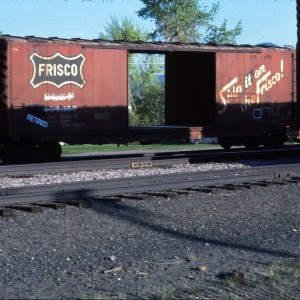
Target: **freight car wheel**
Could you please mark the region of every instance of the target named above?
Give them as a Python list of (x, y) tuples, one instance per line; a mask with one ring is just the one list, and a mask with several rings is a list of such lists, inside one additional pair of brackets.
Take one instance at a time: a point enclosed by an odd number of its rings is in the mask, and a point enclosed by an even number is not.
[(18, 161), (28, 163), (34, 162), (38, 162), (38, 150), (37, 145), (36, 143), (31, 141), (32, 142), (20, 142), (18, 146), (18, 158), (17, 156)]
[(60, 159), (62, 151), (61, 144), (60, 146), (59, 142), (45, 142), (44, 144), (43, 142), (41, 149), (42, 149), (45, 156), (45, 159), (49, 161), (55, 161)]
[(248, 139), (247, 137), (244, 143), (245, 148), (248, 150), (256, 150), (254, 149), (258, 148), (259, 144), (258, 139), (255, 137), (249, 137)]
[(1, 158), (3, 162), (3, 163), (7, 164), (18, 163), (25, 163), (36, 162), (36, 156), (37, 158), (36, 151), (36, 143), (35, 143), (31, 141), (25, 141), (19, 142), (16, 141), (12, 142), (8, 142), (1, 146)]
[(219, 144), (224, 150), (228, 150), (232, 147), (233, 143), (232, 143), (231, 139), (227, 138), (219, 138), (217, 139)]
[(276, 148), (282, 147), (287, 139), (284, 133), (278, 132), (280, 133), (276, 132), (274, 133), (270, 133), (266, 136), (264, 144), (265, 147)]
[(17, 160), (17, 155), (18, 157), (17, 150), (18, 148), (16, 144), (14, 143), (9, 142), (1, 145), (1, 149), (0, 154), (1, 159), (4, 164), (11, 164), (16, 162)]
[(61, 155), (62, 150), (60, 144), (57, 142), (44, 142), (40, 143), (34, 142), (24, 142), (19, 144), (19, 152), (18, 159), (22, 162), (28, 162), (32, 163), (37, 162), (54, 161), (59, 159)]
[(60, 144), (57, 142), (43, 142), (37, 144), (35, 149), (34, 156), (33, 158), (32, 156), (32, 162), (39, 162), (54, 161), (59, 160), (60, 156), (61, 156), (62, 150)]

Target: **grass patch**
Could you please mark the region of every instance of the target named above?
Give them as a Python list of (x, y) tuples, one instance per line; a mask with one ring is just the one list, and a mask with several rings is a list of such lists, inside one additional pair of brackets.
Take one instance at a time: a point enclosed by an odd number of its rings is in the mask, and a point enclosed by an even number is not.
[(92, 145), (88, 144), (82, 145), (62, 145), (62, 155), (73, 154), (90, 153), (105, 152), (128, 151), (136, 150), (140, 151), (149, 150), (184, 150), (182, 149), (195, 150), (209, 148), (214, 149), (212, 148), (217, 148), (220, 146), (213, 144), (160, 144), (142, 145), (138, 143), (130, 143), (127, 145), (119, 145), (114, 144), (98, 145)]
[(155, 291), (157, 292), (153, 294), (149, 297), (144, 298), (146, 299), (151, 300), (170, 300), (175, 298), (173, 297), (177, 298), (175, 294), (175, 290), (167, 288), (160, 291)]
[(300, 260), (297, 260), (296, 262), (290, 263), (278, 261), (273, 262), (269, 268), (267, 274), (267, 278), (266, 282), (269, 283), (273, 284), (280, 283), (285, 280), (299, 280), (300, 278)]
[(196, 254), (192, 253), (188, 254), (186, 259), (187, 259), (188, 262), (196, 262), (198, 260), (198, 256)]
[(235, 271), (231, 271), (233, 272), (227, 272), (218, 274), (217, 277), (218, 278), (224, 280), (224, 281), (229, 287), (234, 288), (236, 285), (237, 284), (249, 287), (254, 287), (254, 283), (252, 279), (248, 276), (245, 276), (243, 273)]

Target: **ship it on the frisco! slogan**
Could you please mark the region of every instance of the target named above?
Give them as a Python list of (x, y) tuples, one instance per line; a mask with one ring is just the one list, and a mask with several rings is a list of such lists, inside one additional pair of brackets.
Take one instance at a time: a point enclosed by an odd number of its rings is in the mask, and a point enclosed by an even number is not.
[(284, 77), (285, 67), (284, 59), (277, 62), (276, 69), (270, 67), (263, 63), (259, 65), (255, 68), (246, 70), (246, 73), (236, 76), (230, 76), (230, 80), (226, 84), (222, 85), (219, 91), (220, 103), (223, 106), (218, 110), (218, 114), (224, 114), (229, 104), (239, 104), (242, 111), (247, 110), (251, 105), (256, 104), (270, 103), (270, 95), (273, 89), (278, 86)]

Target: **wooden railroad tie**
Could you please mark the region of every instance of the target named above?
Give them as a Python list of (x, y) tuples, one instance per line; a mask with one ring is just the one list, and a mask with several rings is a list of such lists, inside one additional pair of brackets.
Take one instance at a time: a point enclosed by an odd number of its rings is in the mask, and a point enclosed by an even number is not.
[(13, 217), (15, 215), (15, 211), (13, 209), (7, 208), (0, 208), (0, 216), (3, 217)]
[(18, 210), (32, 213), (41, 213), (43, 210), (43, 208), (39, 206), (35, 205), (14, 205), (10, 206), (7, 206), (7, 208), (14, 209), (14, 210)]

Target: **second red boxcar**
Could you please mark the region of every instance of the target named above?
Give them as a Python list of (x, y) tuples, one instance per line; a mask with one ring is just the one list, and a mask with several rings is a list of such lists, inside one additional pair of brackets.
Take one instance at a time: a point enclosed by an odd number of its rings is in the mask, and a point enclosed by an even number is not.
[(278, 145), (283, 143), (285, 139), (286, 127), (294, 122), (293, 115), (295, 111), (296, 97), (294, 86), (295, 77), (294, 62), (294, 50), (284, 48), (244, 47), (210, 47), (205, 46), (202, 53), (196, 52), (175, 52), (166, 55), (166, 118), (168, 124), (201, 126), (203, 137), (217, 137), (222, 145), (227, 149), (233, 144), (243, 143), (250, 148), (259, 144), (272, 145)]

